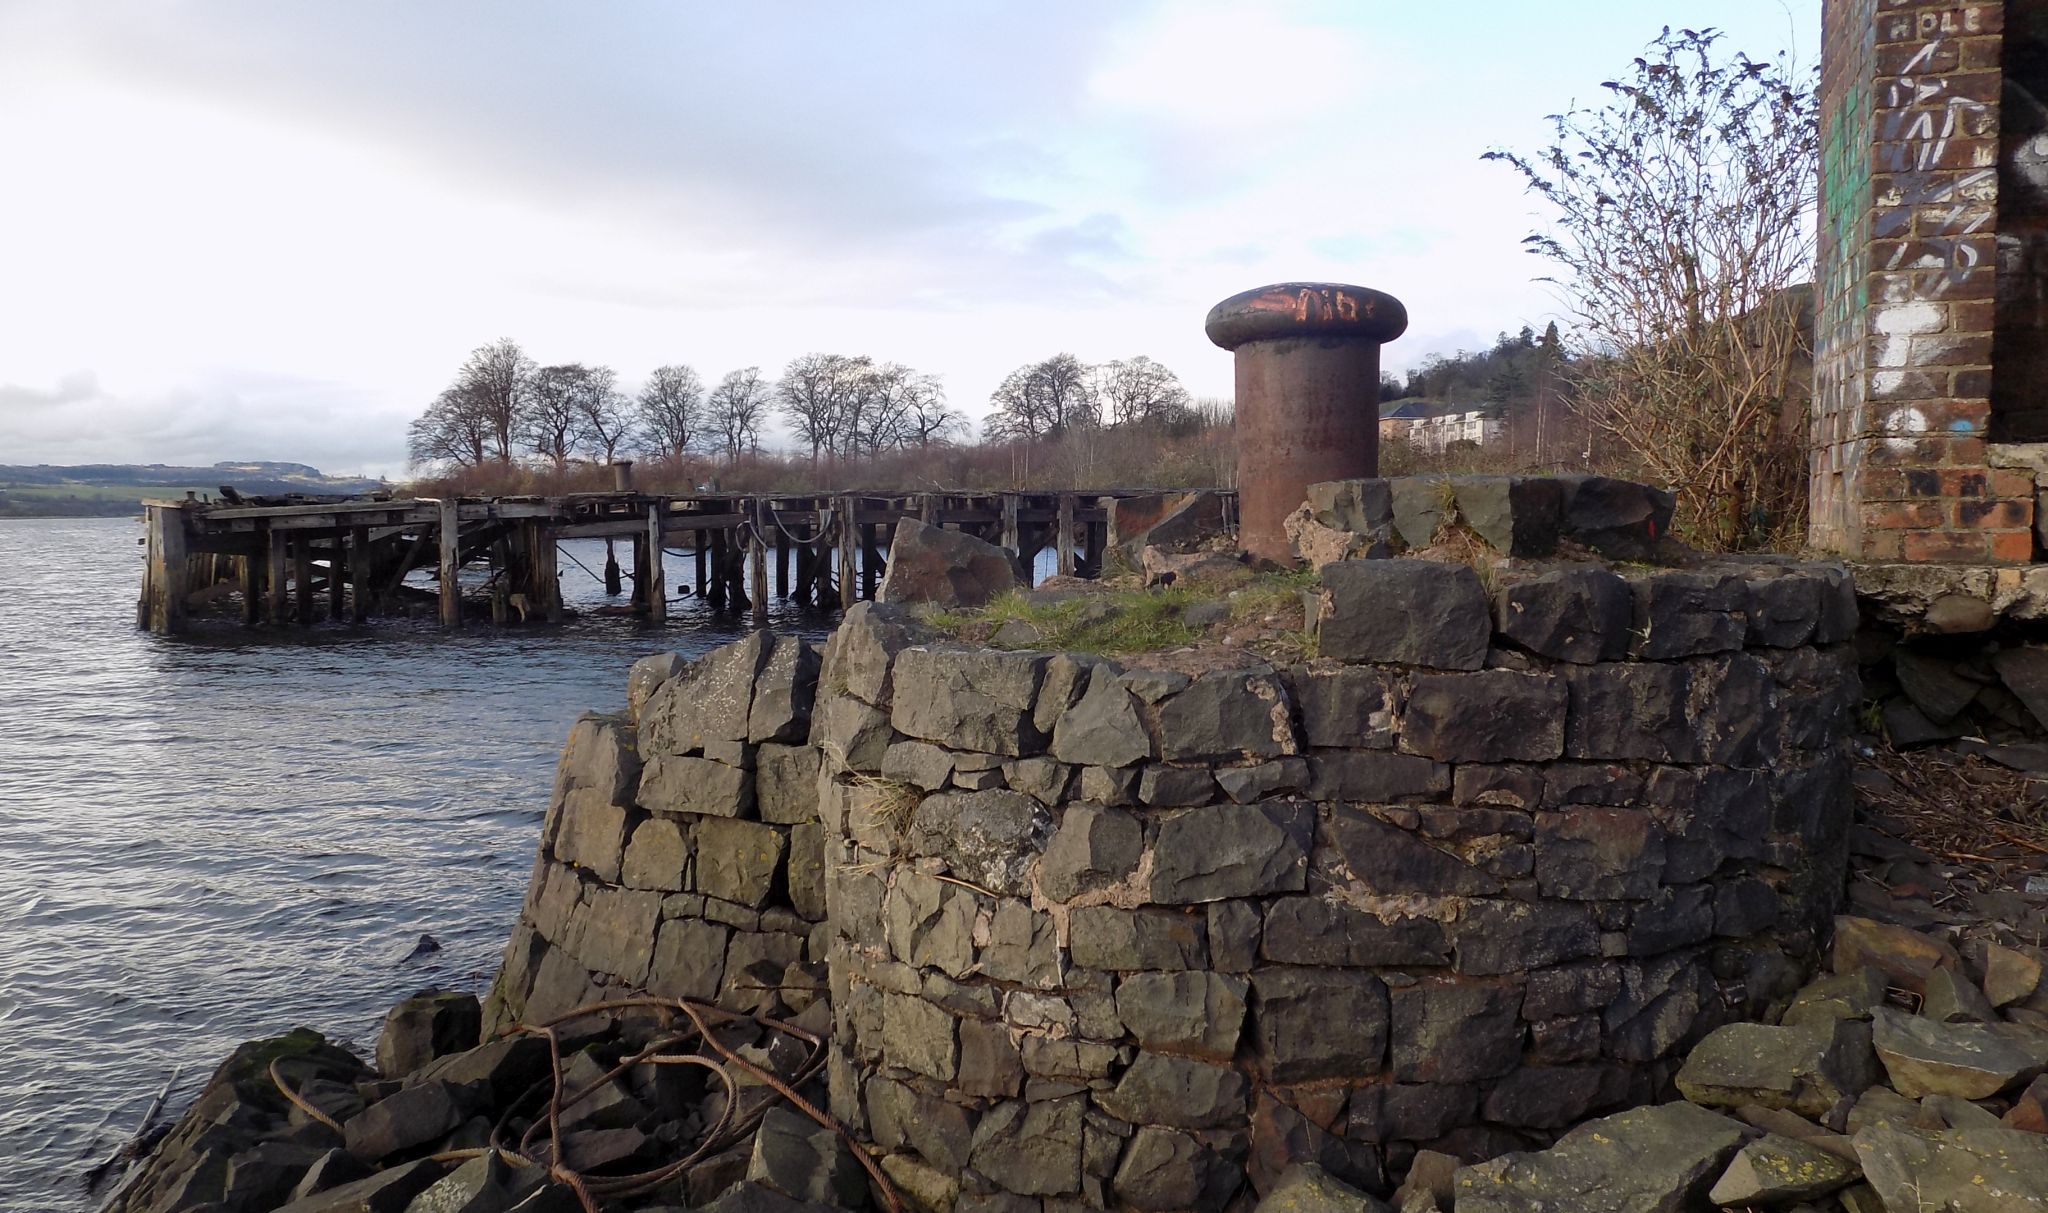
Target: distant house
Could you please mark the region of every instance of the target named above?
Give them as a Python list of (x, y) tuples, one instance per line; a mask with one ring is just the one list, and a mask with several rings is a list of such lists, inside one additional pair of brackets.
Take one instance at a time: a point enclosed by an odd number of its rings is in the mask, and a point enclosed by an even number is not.
[(1499, 439), (1505, 432), (1504, 422), (1485, 408), (1444, 403), (1421, 398), (1411, 398), (1382, 404), (1380, 418), (1380, 437), (1383, 442), (1400, 440), (1421, 451), (1440, 455), (1454, 443), (1467, 442), (1483, 447)]

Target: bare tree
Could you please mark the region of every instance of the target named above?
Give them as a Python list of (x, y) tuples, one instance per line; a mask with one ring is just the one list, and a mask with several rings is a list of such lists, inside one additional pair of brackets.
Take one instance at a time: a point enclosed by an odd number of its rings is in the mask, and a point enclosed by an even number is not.
[(604, 463), (613, 462), (622, 449), (632, 449), (637, 440), (637, 417), (631, 400), (617, 388), (617, 373), (608, 366), (589, 367), (578, 385), (577, 404), (582, 417), (582, 436), (585, 449)]
[(543, 367), (532, 373), (527, 384), (520, 435), (527, 448), (552, 462), (558, 472), (564, 469), (571, 455), (582, 445), (585, 423), (582, 407), (589, 370), (581, 364), (563, 364)]
[(873, 365), (869, 357), (813, 353), (794, 358), (787, 366), (777, 387), (783, 414), (800, 440), (808, 447), (813, 466), (821, 457), (843, 453), (859, 430)]
[(1718, 53), (1718, 32), (1666, 29), (1624, 79), (1602, 85), (1613, 95), (1604, 107), (1554, 115), (1554, 141), (1532, 157), (1497, 150), (1487, 155), (1510, 166), (1557, 211), (1553, 228), (1527, 238), (1529, 250), (1558, 264), (1555, 282), (1571, 311), (1570, 370), (1577, 406), (1591, 423), (1679, 497), (1681, 524), (1697, 544), (1725, 548), (1764, 542), (1795, 529), (1804, 506), (1804, 417), (1788, 403), (1806, 299), (1792, 288), (1812, 271), (1817, 172), (1817, 109), (1810, 76), (1782, 58), (1767, 63)]
[(490, 436), (490, 456), (502, 464), (511, 462), (520, 429), (525, 382), (535, 367), (517, 343), (508, 338), (474, 349), (457, 374), (454, 387), (463, 393), (469, 407), (477, 411)]
[(1128, 427), (1181, 427), (1188, 422), (1190, 396), (1175, 374), (1169, 369), (1146, 356), (1140, 355), (1131, 359), (1111, 361), (1092, 368), (1090, 379), (1091, 388), (1110, 424)]
[(649, 451), (679, 459), (688, 451), (705, 419), (704, 386), (698, 374), (688, 365), (672, 364), (654, 368), (636, 401), (641, 433)]
[(904, 416), (902, 445), (926, 448), (937, 442), (944, 442), (957, 433), (964, 433), (967, 427), (965, 416), (949, 405), (938, 377), (926, 374), (911, 374), (901, 386), (907, 408)]
[(761, 426), (765, 422), (773, 387), (762, 379), (758, 367), (750, 367), (728, 373), (707, 396), (707, 424), (730, 462), (735, 462), (742, 454), (759, 448)]
[(1086, 366), (1072, 354), (1062, 353), (1040, 362), (1016, 369), (998, 386), (990, 401), (997, 408), (984, 427), (993, 435), (1003, 439), (1032, 441), (1042, 438), (1059, 438), (1072, 429), (1095, 424), (1100, 414)]
[(494, 434), (488, 416), (469, 393), (456, 386), (443, 390), (425, 412), (408, 425), (408, 456), (413, 467), (444, 462), (472, 468), (484, 464)]

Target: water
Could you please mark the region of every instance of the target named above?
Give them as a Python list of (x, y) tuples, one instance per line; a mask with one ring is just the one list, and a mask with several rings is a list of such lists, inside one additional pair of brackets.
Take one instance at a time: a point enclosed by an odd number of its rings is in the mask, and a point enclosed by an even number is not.
[[(629, 661), (664, 648), (703, 652), (745, 631), (686, 601), (660, 634), (633, 620), (586, 615), (557, 629), (473, 629), (444, 636), (428, 621), (394, 620), (268, 635), (223, 625), (178, 641), (151, 637), (132, 626), (142, 564), (134, 520), (0, 520), (0, 1211), (92, 1208), (82, 1175), (121, 1146), (172, 1074), (172, 1112), (184, 1106), (235, 1043), (306, 1024), (368, 1055), (384, 1008), (425, 986), (485, 989), (521, 899), (558, 748), (580, 711), (619, 708)], [(599, 583), (565, 558), (562, 591), (571, 606), (605, 603)], [(830, 620), (790, 609), (773, 626), (818, 636)], [(592, 569), (602, 568), (601, 540), (563, 545)], [(407, 959), (421, 933), (432, 934), (442, 950)]]

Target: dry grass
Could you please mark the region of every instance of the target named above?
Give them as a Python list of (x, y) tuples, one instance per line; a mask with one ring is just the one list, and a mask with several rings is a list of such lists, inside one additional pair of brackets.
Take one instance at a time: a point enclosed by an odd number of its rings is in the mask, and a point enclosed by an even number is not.
[(1940, 747), (1902, 752), (1880, 746), (1858, 761), (1890, 779), (1890, 787), (1859, 786), (1858, 793), (1867, 823), (1942, 860), (1970, 868), (1987, 888), (2013, 884), (2016, 874), (2041, 870), (2048, 855), (2048, 783), (1974, 755)]

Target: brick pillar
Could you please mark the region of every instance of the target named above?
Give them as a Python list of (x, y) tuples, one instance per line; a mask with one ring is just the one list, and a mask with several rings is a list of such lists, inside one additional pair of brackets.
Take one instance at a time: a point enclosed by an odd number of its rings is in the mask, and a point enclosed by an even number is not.
[(1987, 467), (1996, 259), (2003, 2), (1962, 4), (1885, 0), (1825, 0), (1822, 85), (1822, 186), (1810, 539), (1818, 546), (1866, 560), (1983, 563), (2027, 562), (2033, 558), (2033, 484), (2029, 475)]

